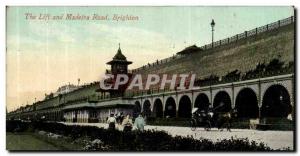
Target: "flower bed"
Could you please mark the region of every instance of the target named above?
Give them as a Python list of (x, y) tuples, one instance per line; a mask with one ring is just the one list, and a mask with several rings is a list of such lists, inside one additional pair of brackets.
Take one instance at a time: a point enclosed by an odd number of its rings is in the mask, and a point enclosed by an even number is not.
[(247, 139), (227, 139), (221, 140), (217, 142), (213, 142), (207, 139), (202, 139), (198, 140), (191, 137), (185, 137), (179, 136), (173, 137), (165, 132), (163, 131), (158, 131), (150, 130), (142, 132), (139, 131), (125, 132), (114, 130), (109, 130), (101, 128), (89, 126), (66, 125), (59, 123), (47, 123), (43, 122), (25, 123), (18, 122), (14, 121), (15, 122), (7, 122), (7, 127), (11, 127), (6, 131), (14, 131), (14, 127), (19, 127), (20, 125), (30, 127), (35, 130), (49, 132), (69, 137), (75, 140), (79, 138), (86, 137), (90, 138), (91, 141), (97, 139), (101, 140), (101, 146), (99, 147), (99, 143), (96, 147), (89, 147), (88, 149), (98, 150), (96, 149), (101, 147), (102, 146), (107, 146), (106, 150), (109, 151), (270, 151), (271, 149), (262, 143), (251, 142)]

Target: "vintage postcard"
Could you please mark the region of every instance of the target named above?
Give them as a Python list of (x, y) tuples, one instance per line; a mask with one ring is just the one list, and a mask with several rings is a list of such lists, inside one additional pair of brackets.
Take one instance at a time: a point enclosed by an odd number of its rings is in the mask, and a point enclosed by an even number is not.
[(295, 133), (295, 104), (295, 33), (295, 8), (287, 6), (281, 7), (233, 7), (225, 6), (221, 7), (181, 6), (174, 7), (100, 6), (79, 7), (63, 6), (6, 6), (6, 89), (7, 93), (6, 114), (6, 150), (11, 151), (117, 151), (144, 152), (171, 151), (191, 151), (195, 152), (210, 151), (296, 151)]

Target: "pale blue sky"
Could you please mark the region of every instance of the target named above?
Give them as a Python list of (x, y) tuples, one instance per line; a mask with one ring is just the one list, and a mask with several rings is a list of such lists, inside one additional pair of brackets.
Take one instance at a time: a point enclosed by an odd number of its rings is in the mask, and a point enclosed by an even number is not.
[[(293, 7), (8, 7), (7, 12), (7, 80), (8, 104), (13, 105), (27, 102), (31, 103), (35, 96), (39, 99), (43, 98), (44, 93), (53, 92), (60, 86), (69, 83), (77, 84), (77, 78), (80, 78), (82, 83), (86, 82), (90, 82), (98, 80), (108, 66), (104, 64), (113, 57), (117, 50), (119, 41), (121, 44), (121, 49), (128, 59), (134, 63), (129, 68), (136, 68), (148, 63), (160, 59), (168, 57), (188, 46), (194, 44), (201, 46), (211, 42), (211, 28), (210, 23), (213, 18), (216, 22), (215, 31), (215, 40), (223, 39), (244, 31), (289, 17), (294, 15), (294, 11)], [(85, 15), (90, 15), (94, 14), (114, 16), (114, 14), (123, 15), (131, 15), (140, 17), (138, 21), (127, 21), (123, 22), (111, 21), (43, 21), (25, 20), (25, 13), (30, 13), (38, 15), (40, 13), (48, 13), (52, 15), (60, 15), (66, 13)]]
[[(50, 13), (54, 15), (59, 15), (63, 13), (68, 13), (90, 15), (96, 13), (100, 15), (127, 14), (135, 15), (140, 17), (139, 22), (90, 21), (86, 22), (74, 21), (63, 21), (49, 22), (54, 24), (54, 26), (61, 25), (74, 28), (84, 28), (89, 25), (94, 24), (103, 24), (113, 28), (122, 27), (128, 27), (140, 29), (158, 33), (167, 36), (171, 42), (175, 43), (180, 42), (195, 43), (201, 45), (208, 43), (211, 34), (210, 29), (210, 23), (211, 19), (215, 19), (216, 24), (215, 33), (216, 40), (224, 38), (244, 31), (250, 29), (284, 18), (288, 17), (293, 15), (294, 11), (292, 7), (18, 7), (10, 7), (8, 10), (8, 35), (15, 35), (19, 33), (25, 34), (33, 38), (39, 39), (30, 33), (29, 22), (24, 19), (24, 13), (28, 12), (37, 14), (42, 13)], [(78, 29), (73, 35), (81, 37), (90, 36), (93, 31), (101, 31), (101, 29), (84, 31)], [(23, 28), (17, 29), (16, 21)]]

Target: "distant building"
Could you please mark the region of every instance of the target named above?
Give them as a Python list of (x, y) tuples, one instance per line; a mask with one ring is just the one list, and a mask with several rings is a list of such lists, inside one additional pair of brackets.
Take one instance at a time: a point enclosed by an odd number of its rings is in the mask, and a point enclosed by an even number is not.
[(54, 96), (58, 96), (60, 94), (65, 94), (73, 91), (77, 89), (78, 89), (79, 86), (76, 86), (72, 84), (67, 84), (69, 85), (66, 85), (59, 87), (57, 91), (52, 95)]

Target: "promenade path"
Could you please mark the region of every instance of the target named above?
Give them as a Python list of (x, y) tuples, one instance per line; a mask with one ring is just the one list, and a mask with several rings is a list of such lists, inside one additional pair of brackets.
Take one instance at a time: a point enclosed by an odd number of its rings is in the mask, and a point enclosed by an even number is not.
[[(150, 129), (158, 130), (162, 130), (173, 136), (177, 136), (175, 135), (182, 136), (191, 136), (191, 135), (195, 138), (199, 139), (203, 138), (213, 140), (211, 141), (216, 141), (224, 139), (230, 139), (231, 137), (236, 138), (248, 138), (249, 140), (253, 140), (257, 142), (263, 142), (273, 149), (277, 149), (288, 148), (293, 149), (294, 139), (294, 135), (293, 131), (263, 131), (247, 129), (234, 129), (233, 128), (231, 132), (229, 132), (224, 129), (224, 131), (220, 131), (215, 128), (214, 128), (210, 131), (206, 131), (202, 128), (198, 128), (194, 131), (193, 131), (188, 127), (161, 126), (156, 126), (146, 125), (144, 130), (152, 130)], [(65, 123), (63, 124), (70, 125), (95, 126), (105, 128), (109, 127), (108, 126), (108, 124), (102, 123)], [(116, 126), (121, 130), (124, 128), (121, 126)]]

